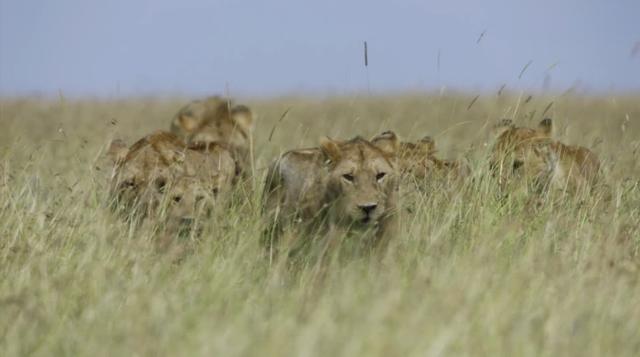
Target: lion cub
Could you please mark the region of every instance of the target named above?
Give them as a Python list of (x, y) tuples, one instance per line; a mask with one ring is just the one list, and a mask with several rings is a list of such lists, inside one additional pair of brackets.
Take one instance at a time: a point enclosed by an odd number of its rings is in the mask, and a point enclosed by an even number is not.
[(533, 184), (534, 189), (539, 192), (548, 188), (573, 191), (593, 188), (599, 178), (600, 162), (596, 154), (585, 147), (566, 145), (551, 138), (552, 126), (552, 119), (546, 118), (541, 121), (536, 129), (521, 127), (517, 127), (510, 119), (503, 119), (494, 126), (494, 135), (496, 139), (492, 149), (490, 163), (493, 174), (498, 178), (501, 187), (507, 185), (512, 178), (523, 178)]
[(128, 148), (122, 141), (113, 141), (108, 153), (115, 165), (110, 183), (110, 192), (116, 203), (128, 213), (138, 213), (142, 218), (164, 212), (167, 227), (171, 229), (190, 225), (198, 212), (209, 210), (230, 191), (233, 178), (235, 174), (235, 164), (228, 150), (218, 146), (187, 146), (173, 134), (159, 131), (144, 137)]
[(375, 230), (374, 244), (378, 245), (381, 240), (386, 240), (395, 218), (398, 184), (395, 156), (398, 148), (398, 141), (394, 132), (386, 132), (369, 141), (358, 136), (348, 141), (338, 141), (327, 138), (322, 139), (319, 148), (301, 149), (286, 152), (270, 166), (265, 187), (265, 209), (276, 236), (286, 224), (299, 223), (322, 228), (329, 232), (345, 232), (356, 229)]
[(214, 144), (226, 146), (231, 153), (236, 163), (238, 177), (247, 178), (251, 168), (250, 161), (252, 143), (251, 139), (254, 117), (252, 111), (244, 105), (234, 105), (230, 99), (215, 96), (199, 100), (193, 101), (182, 107), (174, 117), (171, 124), (171, 132), (189, 144), (207, 145)]
[(468, 165), (464, 162), (460, 160), (443, 160), (436, 157), (435, 154), (437, 152), (434, 140), (429, 136), (425, 136), (416, 143), (408, 142), (401, 142), (398, 155), (398, 166), (401, 173), (418, 181), (429, 180), (441, 180), (447, 183), (459, 181), (471, 175), (471, 171)]

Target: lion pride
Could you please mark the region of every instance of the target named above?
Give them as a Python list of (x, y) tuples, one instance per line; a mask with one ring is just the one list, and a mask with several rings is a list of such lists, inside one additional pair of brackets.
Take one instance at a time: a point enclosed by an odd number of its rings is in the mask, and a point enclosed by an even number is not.
[(398, 173), (394, 159), (398, 148), (398, 141), (394, 132), (386, 132), (369, 141), (359, 136), (347, 141), (339, 141), (327, 138), (322, 139), (318, 148), (292, 150), (285, 153), (270, 166), (266, 180), (264, 200), (268, 218), (277, 238), (280, 230), (291, 224), (300, 223), (308, 227), (324, 228), (329, 232), (345, 232), (355, 230), (375, 230), (372, 244), (376, 245), (388, 239), (394, 223), (397, 200), (398, 182)]

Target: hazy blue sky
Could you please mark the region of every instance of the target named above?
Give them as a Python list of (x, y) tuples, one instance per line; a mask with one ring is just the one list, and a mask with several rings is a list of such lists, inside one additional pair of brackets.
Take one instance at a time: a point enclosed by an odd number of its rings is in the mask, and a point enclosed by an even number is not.
[[(0, 94), (6, 95), (63, 93), (67, 95), (200, 94), (224, 91), (227, 84), (232, 94), (277, 94), (316, 91), (325, 93), (367, 90), (367, 74), (363, 65), (362, 41), (369, 42), (369, 77), (372, 91), (453, 88), (473, 91), (494, 90), (504, 83), (509, 88), (541, 89), (547, 75), (552, 89), (563, 90), (575, 85), (585, 90), (640, 90), (640, 53), (632, 57), (632, 49), (640, 39), (640, 0), (459, 0), (437, 1), (398, 0), (333, 0), (311, 1), (277, 0), (252, 1), (236, 0), (211, 1), (197, 0), (0, 0)], [(519, 74), (530, 60), (530, 65), (520, 79)]]

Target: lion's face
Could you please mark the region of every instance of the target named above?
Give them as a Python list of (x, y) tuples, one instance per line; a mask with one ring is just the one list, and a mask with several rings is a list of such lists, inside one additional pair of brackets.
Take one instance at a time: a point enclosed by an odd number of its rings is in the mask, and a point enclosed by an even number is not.
[(394, 133), (387, 132), (375, 138), (370, 142), (361, 138), (357, 138), (346, 142), (339, 142), (328, 139), (323, 142), (321, 146), (330, 161), (329, 166), (328, 194), (335, 210), (337, 218), (350, 224), (375, 225), (392, 208), (389, 201), (397, 188), (397, 174), (394, 165), (394, 155), (397, 148), (397, 140)]
[(155, 191), (157, 194), (156, 200), (160, 203), (159, 208), (164, 211), (164, 215), (169, 226), (189, 227), (193, 224), (197, 217), (210, 214), (212, 209), (216, 206), (216, 202), (219, 194), (218, 189), (196, 177), (181, 176), (174, 179), (170, 182), (166, 183), (164, 188)]
[(129, 210), (134, 210), (146, 213), (158, 206), (162, 192), (167, 182), (171, 181), (173, 173), (169, 165), (164, 161), (162, 157), (152, 146), (146, 144), (140, 147), (134, 148), (126, 153), (116, 168), (114, 177), (111, 183), (111, 190), (119, 204), (123, 205)]
[(179, 172), (184, 176), (191, 177), (195, 177), (210, 188), (217, 196), (222, 197), (226, 196), (232, 189), (233, 182), (235, 177), (236, 166), (230, 152), (220, 146), (214, 145), (213, 146), (193, 147), (189, 147), (189, 149), (184, 151), (184, 158), (179, 168)]
[(552, 141), (549, 136), (550, 132), (550, 119), (544, 119), (536, 129), (517, 127), (510, 121), (502, 120), (495, 128), (497, 137), (493, 147), (490, 162), (492, 174), (498, 181), (502, 188), (514, 183), (524, 183), (534, 184), (536, 189), (540, 189), (547, 185), (552, 175), (555, 165), (556, 159), (552, 146)]
[(163, 217), (168, 226), (189, 225), (199, 214), (211, 212), (230, 190), (234, 171), (233, 161), (229, 154), (224, 151), (216, 150), (209, 152), (202, 152), (189, 149), (156, 134), (153, 134), (133, 145), (116, 169), (116, 174), (112, 183), (112, 191), (120, 204), (127, 208), (136, 212)]
[(167, 227), (176, 228), (188, 228), (198, 216), (208, 216), (219, 203), (221, 194), (218, 185), (214, 182), (206, 182), (197, 177), (187, 176), (176, 176), (171, 174), (151, 177), (144, 181), (136, 181), (130, 178), (123, 177), (118, 186), (118, 197), (120, 201), (132, 208), (163, 219)]

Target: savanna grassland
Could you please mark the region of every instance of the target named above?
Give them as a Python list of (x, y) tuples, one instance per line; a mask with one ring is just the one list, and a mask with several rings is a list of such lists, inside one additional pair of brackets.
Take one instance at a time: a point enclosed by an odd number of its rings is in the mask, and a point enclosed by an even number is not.
[[(433, 94), (322, 98), (241, 99), (258, 113), (255, 130), (253, 194), (234, 203), (221, 218), (204, 222), (201, 237), (180, 238), (189, 249), (179, 262), (156, 248), (153, 229), (126, 224), (108, 209), (105, 174), (95, 169), (96, 160), (112, 138), (123, 138), (129, 143), (154, 130), (168, 127), (172, 116), (186, 100), (182, 99), (88, 100), (2, 100), (0, 116), (0, 355), (183, 356), (436, 356), (440, 355), (533, 356), (640, 356), (640, 96), (590, 97), (568, 94), (544, 97), (510, 93), (475, 96)], [(347, 138), (357, 134), (369, 137), (391, 128), (403, 139), (416, 140), (427, 134), (435, 138), (441, 158), (465, 158), (473, 168), (473, 178), (453, 192), (438, 186), (418, 190), (403, 188), (399, 233), (392, 241), (384, 257), (345, 253), (323, 263), (269, 264), (259, 240), (264, 224), (261, 220), (260, 195), (266, 164), (285, 149), (317, 145), (320, 136)], [(545, 116), (554, 118), (556, 139), (592, 148), (602, 159), (607, 193), (575, 197), (550, 197), (532, 211), (524, 194), (499, 197), (485, 169), (490, 127), (498, 118), (511, 117), (520, 125), (533, 126)]]

